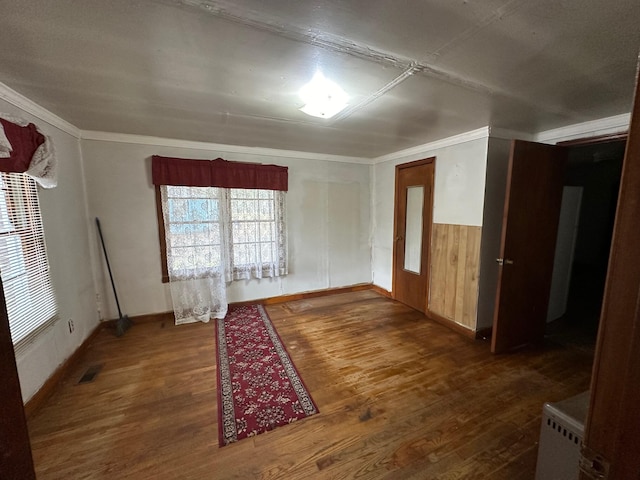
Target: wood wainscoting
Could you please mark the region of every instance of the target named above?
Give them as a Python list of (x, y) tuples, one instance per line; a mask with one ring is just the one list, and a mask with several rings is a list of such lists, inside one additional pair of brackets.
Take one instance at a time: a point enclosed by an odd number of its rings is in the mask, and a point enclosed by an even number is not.
[(428, 305), (430, 313), (459, 324), (473, 331), (476, 331), (477, 315), (478, 287), (481, 227), (473, 226), (434, 223), (432, 232), (430, 293)]

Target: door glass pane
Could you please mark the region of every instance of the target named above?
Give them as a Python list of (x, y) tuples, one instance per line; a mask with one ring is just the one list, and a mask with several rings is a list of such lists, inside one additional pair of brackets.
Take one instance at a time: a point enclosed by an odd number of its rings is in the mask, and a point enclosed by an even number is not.
[(415, 273), (420, 274), (421, 265), (423, 218), (424, 186), (412, 186), (407, 188), (406, 226), (405, 237), (405, 246), (404, 269)]

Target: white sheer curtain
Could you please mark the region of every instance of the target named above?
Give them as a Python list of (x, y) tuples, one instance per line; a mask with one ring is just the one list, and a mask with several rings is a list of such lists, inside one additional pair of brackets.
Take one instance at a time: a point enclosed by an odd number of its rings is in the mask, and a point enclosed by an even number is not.
[(223, 205), (221, 198), (222, 189), (211, 187), (186, 187), (161, 185), (161, 194), (166, 236), (166, 252), (171, 294), (177, 324), (189, 323), (199, 321), (208, 322), (210, 318), (224, 318), (228, 307), (226, 295), (224, 264), (222, 254), (225, 236), (220, 218), (220, 210)]
[(285, 217), (286, 209), (286, 192), (282, 191), (254, 189), (230, 189), (223, 191), (227, 198), (225, 203), (229, 212), (228, 222), (232, 228), (227, 229), (229, 236), (226, 244), (228, 245), (226, 278), (229, 282), (235, 280), (281, 276), (288, 274), (287, 249), (287, 237)]
[(177, 324), (199, 321), (205, 322), (212, 318), (224, 318), (227, 310), (226, 283), (238, 280), (279, 276), (288, 274), (286, 220), (286, 192), (282, 191), (259, 189), (229, 189), (213, 187), (193, 187), (160, 185), (166, 240), (166, 255), (172, 300)]

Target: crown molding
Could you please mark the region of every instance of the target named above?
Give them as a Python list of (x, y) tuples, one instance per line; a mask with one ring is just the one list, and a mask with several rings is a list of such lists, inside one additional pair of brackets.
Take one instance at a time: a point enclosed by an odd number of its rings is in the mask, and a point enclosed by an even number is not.
[(534, 141), (535, 135), (529, 133), (497, 127), (492, 126), (490, 129), (490, 138), (496, 138), (506, 140), (512, 140), (514, 139), (530, 141)]
[(479, 139), (487, 138), (490, 132), (490, 128), (487, 126), (481, 128), (428, 143), (377, 157), (372, 160), (372, 163), (375, 164), (402, 159), (406, 159), (407, 157), (418, 156), (433, 152), (435, 150)]
[(362, 157), (355, 157), (307, 152), (256, 147), (242, 146), (193, 141), (140, 135), (82, 130), (81, 135), (81, 140), (89, 140), (131, 144), (168, 147), (231, 153), (236, 153), (259, 156), (270, 156), (288, 158), (329, 161), (345, 163), (353, 163), (371, 165), (371, 159)]
[(76, 138), (80, 138), (80, 130), (70, 123), (19, 93), (0, 81), (0, 98), (27, 113), (34, 116), (50, 125), (63, 131)]
[(553, 143), (610, 134), (621, 133), (628, 131), (631, 117), (630, 113), (618, 115), (581, 123), (537, 133), (534, 137), (534, 141), (545, 143)]

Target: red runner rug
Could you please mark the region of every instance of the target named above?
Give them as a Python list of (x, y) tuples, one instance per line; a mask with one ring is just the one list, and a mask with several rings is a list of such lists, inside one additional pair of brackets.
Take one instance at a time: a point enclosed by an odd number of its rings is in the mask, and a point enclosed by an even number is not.
[(230, 307), (225, 319), (216, 321), (217, 362), (218, 379), (219, 445), (223, 446), (247, 437), (256, 435), (317, 413), (318, 409), (307, 390), (264, 308), (260, 305)]

